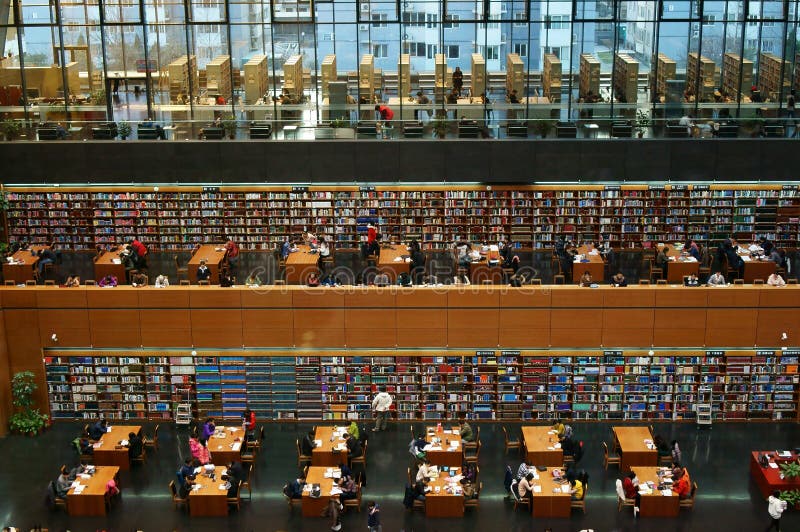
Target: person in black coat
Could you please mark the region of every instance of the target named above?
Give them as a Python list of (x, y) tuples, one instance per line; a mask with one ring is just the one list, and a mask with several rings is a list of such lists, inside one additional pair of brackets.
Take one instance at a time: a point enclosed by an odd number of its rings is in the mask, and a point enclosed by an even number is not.
[(362, 456), (363, 452), (363, 448), (360, 442), (353, 435), (348, 433), (346, 443), (348, 451), (348, 459), (356, 458)]
[(129, 445), (128, 446), (128, 451), (129, 459), (132, 460), (141, 456), (143, 452), (143, 442), (142, 438), (135, 433), (131, 432), (128, 438)]
[(315, 446), (314, 439), (314, 431), (309, 431), (303, 438), (301, 442), (301, 454), (307, 456), (311, 456)]

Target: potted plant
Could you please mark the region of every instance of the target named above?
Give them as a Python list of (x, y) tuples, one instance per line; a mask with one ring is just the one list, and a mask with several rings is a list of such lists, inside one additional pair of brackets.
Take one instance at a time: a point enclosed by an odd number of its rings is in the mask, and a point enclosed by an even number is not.
[(537, 134), (542, 138), (546, 138), (551, 131), (552, 131), (554, 127), (554, 123), (549, 120), (535, 120), (532, 128), (535, 134)]
[(230, 139), (234, 139), (236, 134), (237, 126), (236, 119), (234, 115), (231, 114), (226, 116), (222, 120), (222, 127)]
[(33, 408), (33, 394), (38, 387), (35, 382), (35, 376), (33, 372), (28, 371), (24, 371), (14, 374), (11, 385), (12, 401), (15, 411), (9, 421), (10, 429), (14, 432), (30, 435), (37, 435), (46, 425), (48, 420), (48, 416), (39, 412), (39, 410)]
[(794, 461), (787, 462), (780, 464), (780, 474), (783, 479), (788, 480), (795, 480), (800, 479), (800, 460)]
[(642, 138), (646, 130), (652, 126), (652, 121), (648, 113), (643, 109), (637, 109), (635, 122), (635, 126), (637, 133), (638, 138)]
[(435, 136), (438, 138), (445, 138), (448, 128), (448, 124), (446, 119), (440, 117), (435, 119), (431, 121), (432, 128)]
[(331, 121), (330, 125), (334, 130), (334, 137), (337, 138), (351, 139), (354, 138), (354, 130), (350, 126), (349, 121), (343, 118), (338, 118)]
[(90, 101), (95, 105), (105, 105), (107, 102), (106, 97), (106, 93), (104, 89), (98, 89), (91, 92), (90, 95)]
[(792, 507), (796, 509), (800, 509), (800, 490), (794, 489), (796, 490), (785, 491), (781, 491), (779, 495), (779, 499), (786, 501), (789, 507)]
[(1, 129), (6, 141), (12, 141), (20, 136), (22, 130), (22, 126), (21, 122), (11, 119), (7, 119), (0, 123), (0, 128)]
[(126, 121), (122, 121), (117, 124), (117, 130), (119, 135), (122, 140), (126, 140), (127, 137), (131, 135), (132, 129), (130, 123)]

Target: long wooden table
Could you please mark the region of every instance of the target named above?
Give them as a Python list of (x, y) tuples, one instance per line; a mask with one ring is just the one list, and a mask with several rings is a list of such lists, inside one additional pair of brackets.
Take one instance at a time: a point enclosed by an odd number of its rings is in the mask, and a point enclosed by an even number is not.
[(605, 264), (603, 259), (598, 250), (596, 254), (591, 254), (589, 249), (585, 246), (578, 247), (578, 254), (583, 255), (588, 262), (583, 262), (577, 261), (573, 262), (573, 284), (579, 284), (581, 276), (587, 271), (590, 273), (593, 283), (602, 283), (604, 280), (604, 268)]
[(126, 284), (127, 282), (125, 266), (122, 261), (121, 254), (124, 248), (120, 245), (116, 250), (103, 252), (94, 263), (94, 271), (95, 279), (98, 281), (108, 275), (112, 275), (117, 278), (119, 284)]
[(12, 280), (17, 284), (23, 284), (29, 280), (34, 280), (34, 273), (36, 271), (39, 258), (37, 254), (39, 250), (51, 248), (49, 246), (33, 245), (27, 250), (21, 250), (16, 252), (12, 255), (13, 263), (3, 262), (3, 271), (4, 281)]
[(531, 464), (537, 466), (545, 466), (560, 467), (564, 464), (563, 457), (563, 451), (560, 446), (555, 448), (558, 443), (557, 433), (548, 426), (522, 426), (522, 438), (525, 446), (526, 460)]
[(410, 261), (406, 261), (402, 257), (410, 257), (410, 252), (404, 244), (396, 244), (391, 246), (381, 247), (378, 263), (378, 270), (383, 273), (386, 273), (392, 282), (395, 282), (401, 273), (409, 273), (410, 269)]
[(748, 256), (741, 256), (744, 263), (743, 279), (745, 283), (750, 284), (756, 279), (760, 279), (766, 282), (770, 275), (776, 271), (776, 265), (774, 262), (767, 260), (753, 260)]
[[(451, 476), (449, 471), (440, 471), (438, 477), (429, 481), (427, 485), (432, 489), (426, 493), (425, 508), (427, 517), (463, 517), (464, 513), (464, 498), (463, 493), (460, 488), (460, 483), (456, 480), (459, 476)], [(455, 475), (458, 475), (461, 469), (455, 468)]]
[(658, 467), (644, 467), (639, 466), (631, 468), (638, 478), (640, 486), (648, 482), (652, 482), (655, 486), (651, 493), (647, 494), (641, 494), (640, 513), (640, 517), (677, 517), (680, 509), (679, 504), (679, 495), (672, 489), (670, 495), (664, 495), (658, 488), (659, 482), (658, 471), (663, 469)]
[(226, 251), (223, 244), (215, 245), (207, 244), (200, 247), (191, 258), (188, 264), (188, 270), (190, 282), (197, 283), (197, 271), (200, 265), (201, 260), (205, 260), (210, 273), (209, 282), (212, 284), (219, 284), (219, 274), (222, 263), (226, 255)]
[[(69, 515), (74, 516), (101, 516), (106, 515), (105, 495), (106, 491), (106, 486), (109, 481), (117, 479), (120, 468), (115, 466), (96, 466), (94, 474), (83, 476), (78, 476), (75, 482), (80, 484), (86, 486), (80, 493), (76, 493), (74, 482), (67, 494), (67, 507)], [(116, 486), (120, 487), (118, 481)]]
[[(532, 483), (534, 488), (533, 497), (532, 514), (536, 517), (570, 517), (571, 511), (571, 487), (565, 492), (563, 486), (570, 486), (569, 483), (557, 482), (553, 472), (557, 470), (563, 474), (563, 470), (559, 467), (548, 467), (546, 471), (536, 471)], [(541, 488), (537, 492), (537, 486)]]
[(286, 260), (285, 275), (285, 282), (288, 284), (305, 284), (309, 274), (313, 272), (318, 272), (318, 261), (319, 257), (318, 253), (310, 253), (311, 249), (309, 245), (297, 245), (298, 251), (290, 253)]
[(426, 446), (426, 458), (434, 465), (441, 466), (460, 467), (463, 462), (463, 443), (459, 431), (457, 427), (451, 430), (444, 430), (440, 433), (435, 432), (435, 427), (431, 426), (426, 428), (426, 441), (432, 446), (433, 438), (437, 438), (441, 440), (439, 444), (431, 449)]
[[(670, 245), (670, 249), (667, 254), (670, 260), (667, 266), (666, 279), (670, 284), (683, 284), (683, 280), (684, 276), (693, 275), (698, 275), (699, 271), (699, 262), (690, 256), (684, 256), (681, 250), (676, 250), (674, 245)], [(659, 251), (663, 246), (658, 246)]]
[[(301, 501), (302, 511), (303, 517), (320, 517), (323, 510), (327, 507), (331, 494), (331, 490), (334, 485), (334, 476), (340, 475), (340, 470), (337, 468), (331, 468), (320, 466), (309, 466), (306, 478), (306, 484), (303, 491)], [(314, 498), (310, 496), (311, 488), (315, 484), (319, 484), (321, 489), (320, 497)]]
[(644, 441), (648, 440), (652, 442), (653, 437), (648, 427), (634, 427), (614, 426), (613, 428), (616, 444), (619, 449), (621, 460), (620, 471), (626, 471), (630, 470), (632, 466), (656, 466), (658, 459), (658, 453), (656, 448), (650, 449)]
[[(342, 462), (347, 463), (347, 457), (348, 453), (343, 435), (347, 432), (347, 427), (317, 426), (315, 433), (315, 440), (319, 445), (314, 448), (312, 452), (312, 466), (337, 466)], [(335, 435), (333, 429), (337, 429)]]
[[(797, 481), (793, 479), (789, 480), (781, 478), (779, 464), (788, 461), (797, 460), (799, 456), (792, 451), (792, 458), (784, 459), (775, 459), (775, 450), (770, 451), (755, 451), (751, 452), (750, 463), (750, 472), (752, 477), (759, 489), (765, 499), (771, 495), (775, 490), (784, 491), (790, 491), (797, 488)], [(772, 456), (769, 460), (770, 465), (763, 469), (759, 463), (759, 456), (763, 454)]]
[(96, 465), (112, 466), (116, 466), (121, 470), (125, 471), (130, 469), (130, 462), (128, 454), (128, 447), (119, 445), (122, 440), (128, 440), (130, 433), (140, 434), (141, 430), (141, 426), (126, 425), (110, 425), (110, 430), (105, 433), (101, 438), (94, 446), (94, 461)]
[(192, 490), (189, 495), (189, 503), (190, 515), (194, 517), (203, 516), (226, 516), (228, 513), (227, 490), (220, 487), (225, 483), (221, 479), (222, 475), (226, 473), (226, 468), (218, 468), (214, 471), (215, 479), (213, 480), (204, 473), (196, 475), (195, 482), (200, 488)]
[(211, 460), (214, 465), (219, 466), (226, 466), (233, 461), (239, 461), (241, 458), (241, 446), (245, 439), (245, 433), (241, 426), (230, 426), (226, 427), (217, 427), (214, 435), (210, 437), (207, 443), (207, 447), (211, 455)]

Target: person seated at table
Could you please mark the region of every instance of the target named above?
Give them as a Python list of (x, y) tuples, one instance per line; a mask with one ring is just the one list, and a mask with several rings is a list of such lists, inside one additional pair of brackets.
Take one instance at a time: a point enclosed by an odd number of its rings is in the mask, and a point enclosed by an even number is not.
[(520, 500), (524, 500), (526, 497), (528, 500), (532, 508), (533, 502), (533, 490), (532, 481), (534, 477), (533, 472), (529, 472), (516, 484), (517, 494)]
[(459, 421), (459, 433), (463, 441), (468, 442), (473, 442), (475, 438), (472, 428), (467, 421), (465, 417), (461, 417)]
[(781, 255), (781, 250), (776, 249), (778, 248), (773, 247), (767, 259), (775, 263), (777, 266), (782, 268), (785, 267), (785, 251)]
[(156, 279), (154, 284), (155, 288), (165, 288), (169, 286), (169, 281), (167, 276), (163, 275), (159, 275)]
[(87, 474), (90, 470), (90, 466), (86, 460), (82, 460), (80, 463), (70, 470), (68, 478), (71, 480), (75, 480), (79, 475), (83, 474)]
[(689, 274), (691, 275), (684, 276), (684, 286), (691, 287), (695, 287), (700, 285), (698, 277), (694, 274)]
[(347, 432), (355, 438), (360, 439), (359, 437), (360, 433), (359, 428), (357, 423), (354, 419), (349, 426)]
[(73, 439), (73, 442), (79, 455), (91, 455), (94, 453), (94, 449), (93, 445), (88, 436), (84, 436)]
[(416, 481), (412, 488), (412, 493), (414, 500), (425, 501), (426, 498), (425, 493), (425, 482), (421, 481)]
[(331, 256), (330, 248), (327, 242), (324, 237), (319, 238), (318, 253), (318, 267), (324, 272), (325, 270), (323, 260)]
[(575, 479), (570, 480), (571, 489), (570, 491), (572, 500), (582, 500), (584, 493), (584, 487), (582, 482), (577, 478), (573, 478)]
[(577, 449), (578, 443), (574, 441), (571, 435), (566, 435), (560, 440), (562, 452), (566, 456), (574, 456)]
[(103, 287), (116, 287), (118, 283), (117, 278), (113, 275), (109, 274), (104, 277), (99, 281), (98, 286)]
[(242, 417), (243, 423), (246, 433), (246, 438), (251, 441), (255, 438), (256, 420), (256, 413), (249, 408), (246, 408), (243, 413)]
[(464, 273), (460, 274), (458, 274), (454, 276), (453, 280), (453, 284), (458, 285), (462, 285), (467, 286), (471, 284), (468, 276)]
[(669, 257), (668, 253), (670, 249), (669, 245), (665, 244), (659, 251), (656, 257), (655, 262), (655, 266), (662, 269), (665, 275), (666, 274), (669, 261)]
[(477, 495), (474, 483), (468, 478), (464, 477), (459, 481), (461, 485), (463, 494), (465, 500), (473, 499), (477, 498)]
[(701, 259), (701, 253), (699, 248), (695, 241), (691, 239), (686, 241), (684, 247), (684, 251), (689, 255), (693, 257), (699, 262)]
[(311, 272), (307, 278), (306, 283), (307, 286), (312, 287), (318, 287), (320, 284), (320, 280), (316, 272)]
[(305, 484), (305, 478), (301, 476), (294, 479), (288, 483), (284, 492), (286, 495), (292, 499), (302, 499), (303, 488)]
[(259, 286), (262, 284), (262, 280), (261, 280), (259, 275), (255, 272), (251, 272), (247, 278), (245, 282), (246, 287), (247, 286)]
[(103, 435), (107, 432), (107, 425), (105, 419), (100, 419), (90, 426), (88, 430), (89, 438), (95, 441), (100, 440)]
[(436, 471), (436, 466), (431, 464), (428, 458), (424, 458), (420, 461), (415, 478), (415, 482), (427, 482), (430, 477), (434, 475), (434, 471)]
[(130, 460), (138, 458), (142, 455), (144, 450), (142, 438), (137, 434), (131, 431), (128, 436), (128, 455)]
[(210, 269), (207, 267), (205, 259), (201, 259), (199, 266), (197, 270), (196, 277), (198, 282), (203, 281), (207, 281), (210, 279), (211, 273)]
[(615, 287), (627, 287), (627, 282), (622, 272), (618, 272), (611, 278), (611, 285)]
[(419, 435), (413, 436), (408, 448), (409, 452), (413, 458), (415, 466), (419, 464), (419, 460), (424, 459), (426, 454), (424, 449), (427, 444), (424, 434), (417, 434)]
[(447, 94), (446, 99), (446, 103), (449, 104), (457, 104), (459, 95), (455, 89), (454, 89), (449, 93)]
[(781, 287), (786, 285), (786, 284), (782, 276), (777, 273), (778, 272), (773, 272), (767, 280), (767, 285), (772, 286)]
[(388, 275), (384, 272), (380, 272), (375, 276), (373, 281), (375, 286), (389, 286), (390, 282)]
[(239, 488), (241, 480), (230, 474), (227, 472), (221, 475), (220, 479), (224, 482), (224, 485), (227, 489), (227, 498), (236, 498), (239, 492)]
[(357, 486), (352, 476), (353, 475), (342, 475), (337, 483), (338, 487), (343, 491), (340, 496), (342, 500), (349, 500), (357, 498)]
[(579, 282), (581, 287), (589, 287), (592, 285), (593, 281), (590, 273), (587, 269), (582, 275)]
[(191, 457), (187, 457), (184, 462), (177, 474), (181, 486), (189, 477), (193, 477), (195, 469), (193, 466), (194, 459)]
[(551, 430), (555, 430), (557, 435), (559, 439), (563, 438), (566, 429), (564, 423), (560, 420), (556, 420), (553, 425), (552, 424)]
[(634, 499), (634, 517), (638, 514), (640, 505), (641, 497), (638, 490), (639, 481), (634, 472), (629, 471), (622, 480), (622, 486), (624, 498), (629, 499)]
[(690, 490), (691, 490), (688, 476), (685, 472), (685, 468), (680, 468), (677, 474), (673, 474), (673, 489), (678, 495), (680, 499), (688, 499), (690, 496)]
[(281, 259), (286, 260), (291, 253), (298, 251), (297, 247), (290, 241), (289, 237), (285, 237), (283, 244), (281, 246)]
[(316, 235), (309, 231), (302, 234), (302, 238), (304, 243), (312, 249), (316, 249), (318, 245), (318, 240)]
[(501, 252), (500, 253), (503, 260), (503, 267), (512, 268), (515, 274), (518, 272), (520, 265), (520, 258), (515, 252), (510, 240), (507, 238), (502, 244)]
[(208, 449), (201, 441), (194, 437), (189, 437), (189, 443), (191, 456), (201, 465), (205, 465), (211, 461), (211, 455)]
[(363, 453), (363, 448), (360, 441), (351, 434), (347, 433), (345, 435), (346, 440), (346, 444), (348, 451), (348, 457), (349, 459), (361, 457)]
[(230, 272), (222, 270), (219, 275), (219, 283), (220, 287), (231, 287), (235, 286), (235, 277), (230, 274)]
[(412, 280), (408, 272), (402, 272), (398, 275), (397, 282), (398, 286), (408, 287), (412, 286)]
[(192, 472), (191, 474), (184, 477), (184, 480), (178, 489), (180, 498), (186, 499), (192, 491), (192, 488), (195, 484), (195, 474)]
[(763, 251), (764, 255), (769, 256), (774, 248), (774, 246), (772, 242), (764, 236), (761, 236), (758, 241), (759, 245)]
[(37, 270), (40, 277), (43, 272), (45, 265), (52, 264), (56, 262), (56, 254), (49, 248), (39, 249), (37, 255), (39, 258), (37, 265)]
[(654, 436), (653, 442), (656, 447), (659, 456), (671, 456), (671, 449), (669, 445), (665, 439), (659, 434)]
[(64, 286), (65, 287), (69, 288), (70, 287), (79, 287), (80, 285), (80, 277), (75, 275), (69, 275), (65, 281)]
[(709, 278), (707, 282), (708, 286), (725, 286), (726, 284), (725, 278), (723, 276), (720, 271), (715, 271)]
[(516, 89), (512, 89), (507, 95), (506, 99), (508, 103), (516, 104), (520, 103), (520, 102)]
[(311, 456), (313, 451), (316, 446), (314, 439), (315, 434), (313, 430), (309, 430), (304, 436), (301, 441), (301, 454), (305, 456)]
[(72, 482), (69, 478), (69, 475), (66, 466), (61, 466), (60, 473), (55, 483), (56, 493), (59, 498), (65, 498), (71, 486)]

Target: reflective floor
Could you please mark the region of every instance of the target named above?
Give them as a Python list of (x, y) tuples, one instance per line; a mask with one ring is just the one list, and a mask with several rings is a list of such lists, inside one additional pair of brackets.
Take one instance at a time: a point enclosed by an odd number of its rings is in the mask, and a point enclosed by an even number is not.
[[(407, 445), (410, 438), (408, 424), (390, 425), (388, 432), (375, 434), (370, 438), (364, 501), (375, 499), (381, 507), (384, 532), (434, 532), (483, 530), (500, 531), (542, 531), (549, 527), (555, 532), (591, 529), (598, 531), (684, 531), (763, 530), (768, 524), (767, 506), (749, 476), (749, 450), (790, 448), (800, 444), (800, 425), (795, 423), (717, 424), (710, 429), (698, 429), (692, 424), (655, 424), (655, 431), (681, 443), (685, 465), (699, 486), (695, 510), (682, 512), (678, 518), (633, 518), (630, 508), (618, 514), (614, 483), (620, 472), (615, 468), (603, 471), (601, 441), (611, 442), (610, 425), (602, 422), (573, 423), (577, 438), (585, 442), (585, 455), (579, 466), (590, 474), (586, 514), (574, 513), (570, 519), (536, 519), (504, 500), (503, 473), (507, 464), (516, 468), (520, 461), (514, 454), (504, 455), (501, 424), (487, 423), (481, 425), (480, 479), (485, 484), (478, 511), (468, 510), (463, 519), (428, 519), (420, 512), (407, 512), (401, 504), (408, 460)], [(74, 464), (76, 457), (69, 441), (78, 434), (83, 423), (61, 422), (37, 438), (13, 436), (0, 440), (0, 454), (5, 458), (0, 489), (0, 526), (17, 526), (23, 531), (36, 524), (58, 531), (131, 530), (156, 531), (179, 530), (328, 531), (328, 520), (302, 517), (299, 508), (288, 510), (279, 489), (297, 473), (295, 441), (309, 425), (295, 424), (266, 424), (265, 450), (258, 456), (253, 482), (252, 501), (247, 500), (227, 518), (190, 518), (183, 509), (174, 510), (167, 486), (188, 450), (187, 430), (167, 423), (160, 428), (160, 450), (150, 453), (147, 463), (121, 475), (123, 497), (106, 518), (72, 518), (61, 510), (51, 513), (43, 505), (46, 483), (55, 478), (61, 464)], [(366, 512), (344, 514), (342, 530), (366, 530)], [(800, 512), (791, 509), (784, 514), (782, 531), (800, 530)], [(518, 424), (506, 425), (513, 434), (518, 433)], [(152, 425), (146, 425), (145, 432), (152, 432)]]

